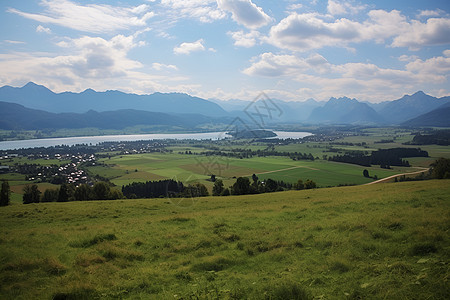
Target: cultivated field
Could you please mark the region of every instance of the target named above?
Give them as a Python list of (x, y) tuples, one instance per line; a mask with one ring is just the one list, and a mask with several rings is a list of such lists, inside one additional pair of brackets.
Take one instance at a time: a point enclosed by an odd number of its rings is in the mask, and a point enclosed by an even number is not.
[(427, 181), (284, 192), (246, 196), (212, 197), (189, 199), (177, 206), (169, 199), (124, 200), (14, 205), (0, 208), (0, 258), (1, 262), (0, 283), (0, 299), (162, 299), (313, 299), (438, 299), (447, 299), (450, 292), (449, 278), (450, 180)]

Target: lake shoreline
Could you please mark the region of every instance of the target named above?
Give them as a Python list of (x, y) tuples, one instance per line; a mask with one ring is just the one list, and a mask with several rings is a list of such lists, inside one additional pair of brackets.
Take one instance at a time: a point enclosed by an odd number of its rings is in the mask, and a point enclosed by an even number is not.
[[(105, 142), (127, 142), (136, 141), (159, 140), (168, 140), (172, 139), (181, 140), (219, 140), (232, 137), (225, 132), (198, 132), (196, 133), (160, 133), (150, 134), (108, 135), (88, 136), (53, 138), (34, 139), (7, 141), (0, 141), (0, 150), (12, 150), (30, 148), (48, 147), (64, 145), (70, 146), (83, 144), (94, 145)], [(297, 139), (312, 135), (310, 132), (296, 132), (274, 131), (278, 136), (272, 138), (286, 139), (290, 138)]]

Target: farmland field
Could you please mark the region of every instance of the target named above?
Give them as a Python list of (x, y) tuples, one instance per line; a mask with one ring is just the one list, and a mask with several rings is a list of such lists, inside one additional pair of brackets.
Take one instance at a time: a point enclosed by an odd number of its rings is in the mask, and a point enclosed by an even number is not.
[(100, 201), (14, 205), (0, 208), (1, 299), (117, 299), (262, 299), (284, 299), (298, 295), (327, 299), (446, 299), (450, 292), (448, 281), (449, 269), (450, 180), (433, 180), (428, 181), (284, 192), (247, 196), (211, 197), (194, 199), (191, 206), (179, 207), (168, 199)]

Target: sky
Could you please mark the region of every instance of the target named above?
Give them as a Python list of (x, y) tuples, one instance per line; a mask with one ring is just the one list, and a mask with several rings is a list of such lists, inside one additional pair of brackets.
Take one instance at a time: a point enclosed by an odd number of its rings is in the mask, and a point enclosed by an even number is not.
[(336, 0), (321, 1), (269, 0), (104, 0), (100, 1), (64, 0), (0, 0), (0, 85), (22, 86), (31, 81), (46, 86), (56, 92), (70, 91), (79, 92), (91, 88), (97, 91), (118, 90), (129, 93), (146, 94), (157, 92), (180, 92), (208, 99), (227, 100), (231, 99), (252, 100), (262, 92), (275, 99), (290, 101), (304, 101), (311, 98), (321, 101), (334, 97), (345, 96), (363, 101), (378, 102), (397, 99), (420, 90), (435, 97), (450, 96), (450, 0), (378, 0), (374, 1)]

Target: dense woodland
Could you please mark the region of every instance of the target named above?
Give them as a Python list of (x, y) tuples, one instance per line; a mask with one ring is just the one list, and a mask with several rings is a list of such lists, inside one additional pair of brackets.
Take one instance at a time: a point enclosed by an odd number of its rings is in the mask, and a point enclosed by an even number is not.
[(402, 158), (415, 157), (428, 157), (428, 152), (424, 151), (419, 148), (416, 149), (412, 148), (393, 148), (391, 149), (381, 149), (377, 151), (373, 151), (370, 155), (366, 155), (363, 151), (349, 151), (345, 154), (341, 155), (330, 156), (328, 160), (332, 161), (348, 163), (360, 165), (369, 167), (372, 165), (379, 165), (383, 168), (389, 168), (389, 166), (402, 166), (409, 167), (410, 163)]

